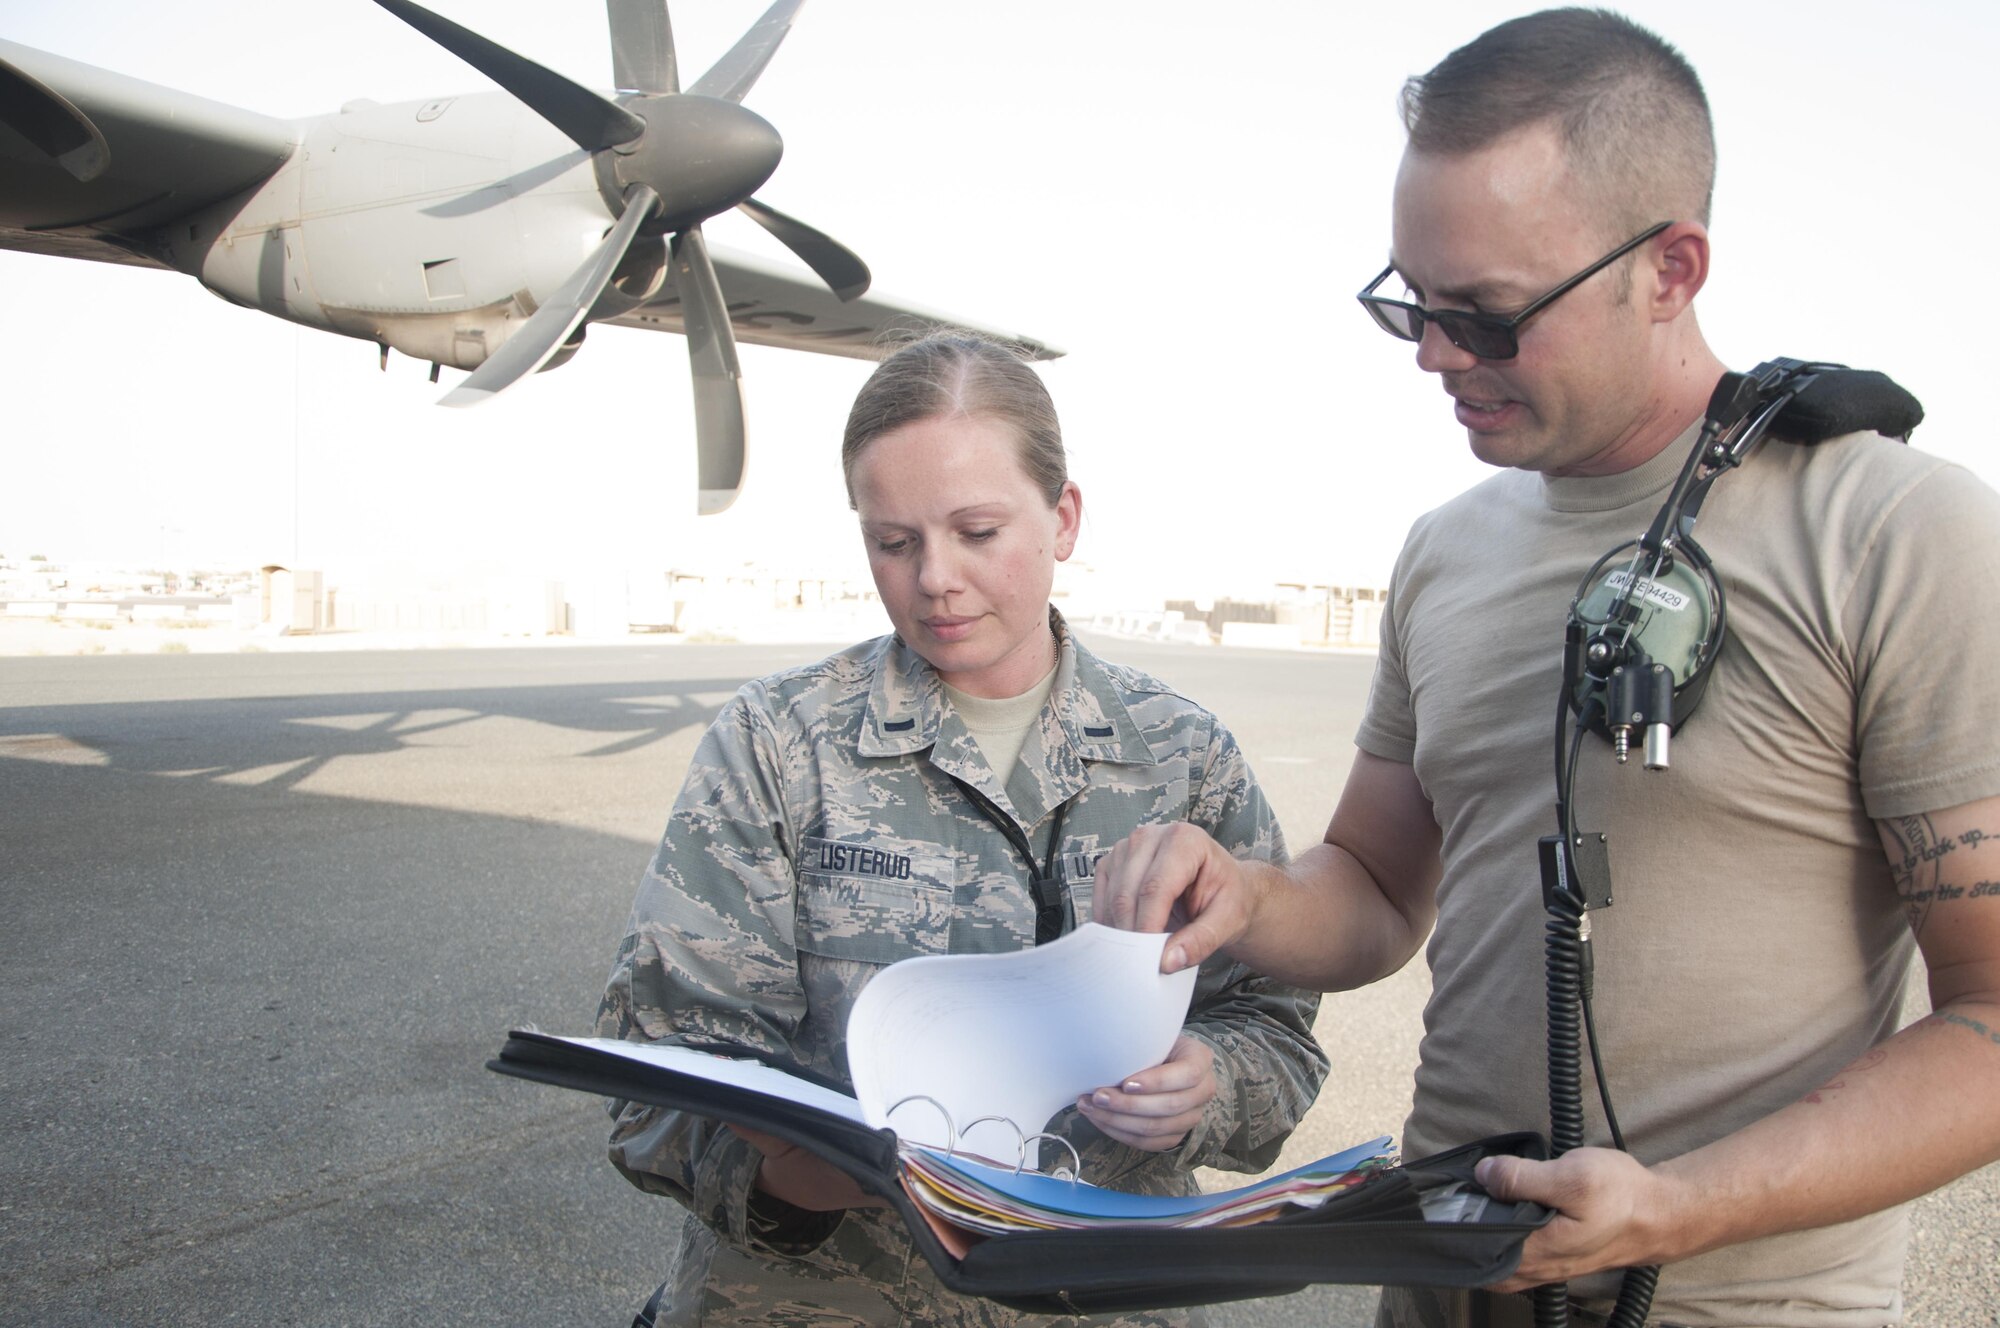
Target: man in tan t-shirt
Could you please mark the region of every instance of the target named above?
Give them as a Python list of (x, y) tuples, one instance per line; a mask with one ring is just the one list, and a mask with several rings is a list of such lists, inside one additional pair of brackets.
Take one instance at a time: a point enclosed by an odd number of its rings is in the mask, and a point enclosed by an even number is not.
[[(1968, 590), (2000, 583), (2000, 498), (1966, 473), (1887, 438), (1855, 434), (1808, 447), (1774, 441), (1717, 484), (1701, 512), (1702, 539), (1728, 588), (1728, 630), (1702, 709), (1675, 737), (1670, 771), (1617, 767), (1608, 745), (1588, 738), (1577, 773), (1579, 829), (1608, 833), (1617, 905), (1594, 913), (1598, 1024), (1629, 1154), (1593, 1145), (1548, 1162), (1489, 1159), (1479, 1177), (1491, 1191), (1558, 1209), (1495, 1294), (1385, 1293), (1385, 1323), (1506, 1323), (1526, 1318), (1518, 1289), (1567, 1280), (1587, 1323), (1617, 1289), (1616, 1269), (1664, 1264), (1653, 1314), (1669, 1323), (1860, 1327), (1900, 1321), (1904, 1202), (2000, 1156), (2000, 694), (1990, 685), (2000, 623)], [(1327, 989), (1354, 988), (1398, 970), (1428, 937), (1433, 986), (1405, 1151), (1425, 1152), (1547, 1120), (1538, 838), (1555, 830), (1552, 744), (1569, 599), (1597, 557), (1643, 532), (1679, 472), (1724, 367), (1704, 342), (1692, 305), (1709, 272), (1713, 138), (1700, 81), (1674, 48), (1615, 14), (1559, 9), (1500, 24), (1405, 87), (1408, 146), (1395, 184), (1391, 264), (1363, 295), (1371, 314), (1439, 378), (1476, 455), (1502, 471), (1416, 524), (1397, 564), (1359, 753), (1324, 840), (1282, 868), (1235, 860), (1187, 825), (1140, 830), (1099, 865), (1097, 919), (1157, 931), (1177, 901), (1192, 918), (1168, 943), (1169, 968), (1221, 950), (1280, 980)], [(1916, 949), (1928, 963), (1933, 1014), (1905, 1028), (1899, 993)], [(1591, 1102), (1587, 1140), (1610, 1142)]]

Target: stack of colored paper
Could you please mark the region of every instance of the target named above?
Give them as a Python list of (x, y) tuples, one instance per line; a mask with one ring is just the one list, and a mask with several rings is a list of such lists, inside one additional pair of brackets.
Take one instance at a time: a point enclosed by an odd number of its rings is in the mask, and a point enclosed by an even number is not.
[(1016, 1170), (926, 1148), (906, 1148), (901, 1157), (906, 1190), (925, 1210), (966, 1231), (989, 1234), (1041, 1230), (1078, 1230), (1111, 1227), (1236, 1227), (1266, 1220), (1291, 1207), (1316, 1207), (1351, 1190), (1395, 1164), (1391, 1140), (1385, 1137), (1250, 1185), (1217, 1193), (1182, 1196), (1138, 1195), (1104, 1188), (1071, 1178)]

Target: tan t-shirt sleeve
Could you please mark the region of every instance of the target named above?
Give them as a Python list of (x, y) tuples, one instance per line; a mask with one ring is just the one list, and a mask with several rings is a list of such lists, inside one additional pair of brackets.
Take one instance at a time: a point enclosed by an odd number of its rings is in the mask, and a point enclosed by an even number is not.
[(1867, 814), (1878, 819), (1948, 808), (2000, 793), (2000, 735), (1987, 702), (2000, 650), (2000, 495), (1957, 465), (1941, 465), (1886, 503), (1874, 528), (1858, 552), (1840, 614), (1855, 672), (1860, 791)]
[(1390, 590), (1381, 620), (1378, 658), (1355, 742), (1360, 749), (1379, 758), (1405, 764), (1413, 763), (1417, 736), (1415, 719), (1400, 637), (1400, 596), (1406, 592), (1406, 561), (1417, 536), (1414, 530), (1392, 574)]

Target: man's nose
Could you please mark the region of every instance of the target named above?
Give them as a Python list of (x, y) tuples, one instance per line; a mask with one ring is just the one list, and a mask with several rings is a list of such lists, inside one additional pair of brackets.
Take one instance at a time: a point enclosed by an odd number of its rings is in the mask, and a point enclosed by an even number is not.
[(1451, 342), (1436, 322), (1426, 319), (1416, 355), (1417, 364), (1422, 370), (1434, 373), (1467, 371), (1478, 363), (1478, 358)]

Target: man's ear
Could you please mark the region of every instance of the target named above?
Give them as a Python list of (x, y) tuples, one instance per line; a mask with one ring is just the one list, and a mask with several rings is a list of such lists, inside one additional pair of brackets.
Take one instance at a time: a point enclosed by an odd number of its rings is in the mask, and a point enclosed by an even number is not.
[(1705, 226), (1698, 222), (1676, 222), (1658, 238), (1648, 250), (1656, 255), (1651, 271), (1650, 303), (1653, 322), (1671, 322), (1687, 310), (1706, 281), (1710, 258), (1709, 241)]

